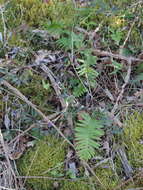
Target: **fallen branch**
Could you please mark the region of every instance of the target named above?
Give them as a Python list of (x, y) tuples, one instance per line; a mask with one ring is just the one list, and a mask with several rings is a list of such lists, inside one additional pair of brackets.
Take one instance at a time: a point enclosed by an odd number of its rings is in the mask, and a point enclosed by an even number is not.
[(129, 59), (128, 62), (129, 65), (128, 66), (127, 74), (124, 80), (125, 81), (123, 85), (122, 86), (121, 91), (118, 96), (116, 100), (116, 102), (111, 112), (111, 113), (113, 116), (116, 110), (117, 110), (119, 101), (122, 99), (124, 91), (125, 91), (125, 88), (129, 81), (130, 80), (131, 68), (132, 61)]
[(133, 173), (133, 169), (132, 169), (131, 165), (130, 165), (128, 160), (127, 157), (125, 150), (121, 147), (117, 149), (117, 154), (118, 154), (121, 161), (122, 165), (124, 169), (124, 171), (126, 175), (126, 177), (131, 178)]
[(132, 62), (143, 62), (143, 59), (141, 59), (133, 57), (128, 57), (118, 54), (114, 54), (110, 52), (104, 51), (98, 49), (94, 49), (93, 53), (98, 56), (104, 56), (111, 57), (115, 59), (123, 60), (127, 62), (131, 61)]

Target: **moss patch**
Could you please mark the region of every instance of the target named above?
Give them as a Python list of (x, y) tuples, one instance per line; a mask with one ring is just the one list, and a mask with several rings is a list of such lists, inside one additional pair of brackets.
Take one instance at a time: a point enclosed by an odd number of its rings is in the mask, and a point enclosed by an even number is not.
[(107, 189), (105, 190), (110, 190), (116, 187), (119, 181), (118, 177), (115, 175), (114, 171), (110, 168), (97, 168), (95, 171), (97, 178), (94, 177), (95, 185), (98, 190), (102, 190)]
[(88, 184), (83, 181), (67, 181), (65, 180), (63, 184), (63, 185), (60, 190), (89, 190), (92, 188), (88, 185), (90, 184)]
[[(63, 175), (64, 170), (64, 166), (63, 162), (65, 157), (65, 145), (62, 140), (58, 139), (52, 136), (48, 136), (44, 138), (44, 139), (39, 141), (34, 148), (29, 150), (25, 154), (18, 162), (18, 167), (21, 175), (28, 176), (39, 176), (58, 177)], [(27, 183), (26, 181), (27, 186), (32, 188), (35, 190), (52, 190), (55, 181), (54, 180), (33, 178), (35, 179), (27, 179)]]
[(125, 124), (124, 131), (124, 142), (127, 148), (128, 157), (131, 164), (135, 169), (143, 167), (143, 142), (142, 144), (143, 138), (143, 115), (137, 112), (135, 113), (129, 117)]

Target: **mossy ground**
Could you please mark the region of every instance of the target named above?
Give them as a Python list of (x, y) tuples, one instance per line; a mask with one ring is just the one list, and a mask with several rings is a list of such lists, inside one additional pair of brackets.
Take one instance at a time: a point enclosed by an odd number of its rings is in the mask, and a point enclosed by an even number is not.
[[(63, 180), (64, 178), (61, 180), (57, 180), (53, 178), (56, 178), (65, 177), (64, 164), (64, 162), (66, 154), (65, 149), (67, 145), (62, 141), (54, 136), (48, 136), (41, 140), (39, 141), (34, 148), (26, 152), (24, 156), (19, 160), (17, 164), (20, 175), (27, 176), (34, 176), (36, 177), (32, 179), (28, 179), (26, 180), (27, 188), (31, 188), (34, 190), (53, 190), (54, 188), (54, 184), (57, 184), (57, 188), (61, 190), (68, 190), (66, 189), (73, 190), (71, 189), (80, 190), (90, 190), (90, 187), (88, 183), (83, 181), (84, 180), (67, 180)], [(40, 176), (44, 178), (43, 179), (39, 179), (35, 176)], [(49, 178), (51, 179), (47, 179), (43, 177), (51, 177)]]
[[(4, 18), (6, 18), (6, 25), (8, 33), (7, 35), (9, 45), (15, 45), (23, 47), (31, 45), (25, 37), (26, 36), (22, 34), (26, 27), (33, 27), (50, 30), (52, 26), (54, 32), (66, 29), (70, 29), (74, 26), (79, 25), (86, 29), (91, 29), (101, 24), (101, 36), (107, 37), (105, 41), (102, 45), (106, 47), (106, 42), (113, 47), (114, 40), (111, 40), (110, 41), (113, 29), (116, 40), (121, 34), (121, 40), (119, 40), (119, 45), (126, 39), (124, 38), (127, 34), (127, 32), (135, 18), (134, 17), (134, 10), (130, 8), (131, 9), (125, 9), (130, 5), (130, 1), (104, 1), (98, 2), (89, 7), (75, 9), (74, 6), (73, 1), (69, 0), (63, 1), (57, 0), (53, 1), (49, 1), (49, 3), (45, 3), (41, 0), (14, 0), (8, 2), (7, 6), (5, 7)], [(134, 26), (131, 32), (131, 36), (128, 41), (132, 44), (134, 44), (134, 47), (128, 47), (135, 53), (140, 50), (142, 46), (141, 42), (141, 33), (142, 23), (140, 20), (138, 28)], [(0, 17), (0, 30), (2, 33), (4, 29), (2, 21)], [(141, 14), (140, 6), (138, 7), (139, 11), (138, 10), (139, 17)], [(20, 26), (25, 25), (24, 29), (21, 26), (21, 32), (18, 32)], [(115, 11), (112, 11), (113, 7), (116, 7)], [(1, 0), (0, 3), (7, 2)], [(121, 11), (121, 7), (125, 8)], [(113, 48), (117, 48), (116, 44)], [(109, 42), (111, 41), (111, 45)]]
[(34, 148), (26, 152), (24, 156), (18, 161), (18, 167), (21, 175), (28, 176), (45, 176), (53, 178), (53, 180), (51, 179), (41, 179), (27, 179), (27, 187), (31, 187), (35, 190), (40, 190), (38, 189), (45, 190), (50, 189), (52, 190), (54, 187), (54, 177), (64, 176), (64, 169), (65, 149), (65, 143), (54, 136), (48, 136), (44, 138), (45, 139), (39, 141)]
[[(132, 29), (126, 48), (131, 51), (133, 55), (135, 55), (142, 50), (142, 30), (143, 25), (142, 20), (142, 7), (138, 6), (137, 11), (129, 5), (137, 1), (119, 0), (115, 0), (111, 1), (107, 0), (98, 1), (98, 3), (83, 7), (79, 3), (76, 9), (74, 7), (73, 1), (66, 1), (56, 0), (45, 3), (41, 0), (12, 0), (7, 2), (6, 0), (0, 0), (0, 4), (7, 3), (5, 7), (4, 16), (6, 24), (7, 33), (6, 38), (9, 47), (19, 46), (23, 48), (26, 47), (32, 50), (37, 50), (46, 48), (55, 51), (56, 48), (62, 50), (57, 46), (55, 41), (65, 35), (66, 32), (73, 31), (75, 26), (78, 26), (88, 31), (93, 30), (99, 26), (101, 27), (99, 33), (103, 50), (108, 48), (114, 52), (119, 49), (124, 41), (133, 22), (135, 21), (135, 24)], [(18, 162), (18, 168), (21, 175), (55, 177), (65, 177), (65, 180), (59, 182), (59, 180), (37, 179), (27, 179), (26, 182), (28, 188), (32, 188), (32, 190), (53, 190), (55, 180), (57, 183), (59, 189), (64, 190), (68, 189), (79, 190), (90, 190), (92, 184), (86, 181), (82, 180), (77, 181), (67, 180), (65, 175), (64, 164), (66, 153), (66, 146), (63, 141), (54, 137), (49, 136), (38, 142), (34, 148), (28, 150)], [(143, 167), (143, 145), (142, 141), (143, 137), (143, 114), (135, 113), (125, 122), (124, 131), (124, 142), (129, 162), (135, 171)], [(53, 108), (52, 104), (48, 104), (53, 93), (50, 87), (49, 90), (45, 89), (42, 84), (43, 77), (37, 74), (29, 74), (30, 72), (25, 70), (25, 72), (22, 72), (21, 78), (22, 84), (16, 86), (29, 100), (35, 104), (46, 114), (52, 113)], [(97, 176), (103, 184), (102, 186), (95, 177), (91, 177), (91, 180), (94, 186), (99, 190), (101, 190), (105, 188), (109, 190), (114, 188), (121, 183), (122, 177), (120, 173), (118, 178), (110, 168), (97, 168), (95, 172)], [(52, 47), (49, 41), (48, 46), (44, 47), (38, 43), (38, 39), (34, 44), (30, 38), (29, 40), (27, 32), (30, 30), (36, 28), (46, 30), (57, 35)], [(27, 58), (17, 58), (13, 61), (18, 62), (18, 66), (26, 65), (31, 58), (27, 61)], [(0, 16), (0, 32), (4, 34), (4, 25)], [(142, 181), (138, 178), (135, 183), (137, 187), (142, 185)], [(84, 45), (89, 50), (91, 42), (86, 41), (86, 37)], [(4, 55), (5, 50), (2, 43), (0, 43), (1, 48), (0, 53)], [(0, 107), (2, 111), (3, 98), (0, 97)], [(121, 167), (117, 159), (116, 167)], [(79, 52), (77, 57), (83, 59)], [(137, 26), (135, 19), (139, 18)], [(128, 187), (133, 187), (131, 182)], [(23, 82), (27, 77), (27, 80), (25, 84)], [(117, 168), (117, 173), (121, 170)], [(15, 107), (11, 106), (12, 110)], [(21, 25), (25, 26), (23, 29)]]

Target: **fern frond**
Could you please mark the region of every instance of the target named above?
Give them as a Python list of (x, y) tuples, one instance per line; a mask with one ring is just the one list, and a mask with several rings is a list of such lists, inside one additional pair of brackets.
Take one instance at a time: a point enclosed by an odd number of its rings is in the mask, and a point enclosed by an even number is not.
[(80, 159), (84, 160), (88, 160), (92, 158), (95, 154), (95, 149), (98, 149), (100, 146), (100, 137), (103, 136), (104, 133), (102, 128), (104, 127), (98, 122), (100, 121), (91, 118), (89, 114), (85, 113), (82, 115), (83, 120), (79, 120), (75, 129), (76, 147), (76, 149), (80, 158)]
[(67, 50), (71, 49), (72, 44), (71, 43), (71, 39), (66, 37), (63, 37), (57, 40), (57, 42), (58, 46), (63, 49)]
[(61, 36), (61, 38), (57, 40), (57, 42), (58, 46), (66, 50), (66, 51), (72, 49), (72, 47), (76, 47), (74, 48), (79, 49), (84, 46), (84, 41), (83, 43), (84, 37), (82, 34), (77, 34), (73, 32), (67, 31), (69, 30), (64, 30), (63, 32), (63, 36)]
[(75, 87), (74, 87), (73, 91), (73, 95), (76, 97), (80, 97), (84, 95), (87, 91), (87, 88), (81, 83), (80, 83)]
[(94, 66), (96, 63), (96, 57), (92, 55), (90, 51), (86, 50), (88, 51), (83, 53), (85, 53), (85, 60), (78, 60), (82, 63), (77, 69), (77, 73), (78, 71), (79, 76), (85, 76), (90, 82), (95, 81), (96, 77), (98, 76), (98, 72), (91, 66)]

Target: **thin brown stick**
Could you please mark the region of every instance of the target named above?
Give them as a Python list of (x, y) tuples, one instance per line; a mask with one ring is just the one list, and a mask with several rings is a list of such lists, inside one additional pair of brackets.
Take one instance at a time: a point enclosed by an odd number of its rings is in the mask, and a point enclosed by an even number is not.
[(16, 140), (17, 139), (23, 136), (29, 131), (35, 127), (35, 124), (32, 124), (29, 128), (21, 132), (21, 133), (11, 140), (9, 144), (11, 144), (15, 142)]
[(84, 167), (88, 169), (91, 173), (97, 180), (103, 188), (104, 190), (108, 190), (107, 189), (100, 179), (99, 178), (95, 173), (93, 169), (91, 168), (87, 162), (83, 161), (82, 163)]
[(127, 62), (131, 61), (132, 62), (143, 62), (143, 59), (141, 59), (133, 57), (128, 57), (118, 54), (114, 54), (110, 52), (106, 51), (103, 51), (98, 49), (94, 49), (93, 53), (98, 56), (105, 56), (110, 57), (116, 59), (123, 60)]
[(124, 41), (122, 46), (120, 47), (123, 48), (124, 48), (128, 40), (132, 30), (138, 18), (135, 18), (133, 23), (132, 24), (130, 28)]
[[(16, 176), (16, 178), (21, 179), (43, 179), (56, 180), (65, 180), (65, 178), (57, 178), (45, 176)], [(68, 180), (67, 178), (66, 180)]]
[(62, 97), (62, 96), (59, 85), (57, 83), (52, 75), (50, 70), (46, 65), (42, 65), (41, 68), (48, 76), (55, 91), (57, 96), (59, 99), (63, 110), (66, 110), (67, 109), (67, 105), (65, 101)]
[(113, 116), (116, 110), (117, 110), (119, 101), (122, 99), (124, 91), (125, 91), (125, 88), (128, 83), (130, 79), (131, 70), (131, 66), (132, 62), (130, 58), (128, 61), (129, 66), (128, 64), (128, 67), (127, 74), (124, 81), (125, 81), (123, 85), (122, 86), (121, 91), (118, 96), (116, 100), (116, 102), (111, 112), (111, 113)]
[(79, 178), (72, 180), (74, 179), (60, 178), (59, 176), (59, 178), (44, 176), (16, 176), (17, 179), (47, 179), (52, 180), (56, 181), (54, 180), (62, 181), (60, 180), (74, 181), (78, 181), (83, 180), (83, 178)]

